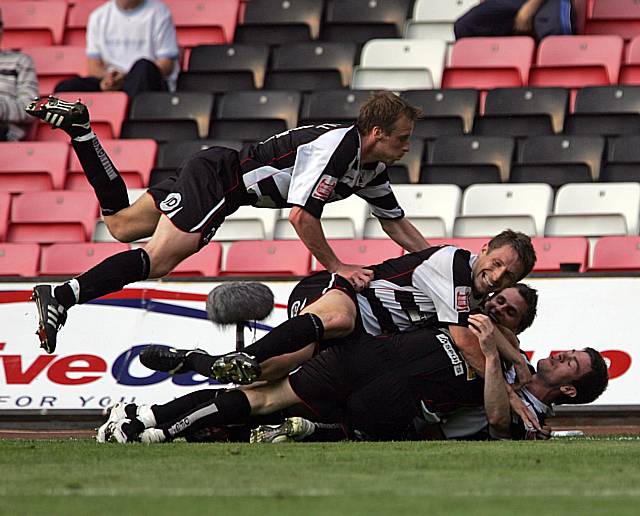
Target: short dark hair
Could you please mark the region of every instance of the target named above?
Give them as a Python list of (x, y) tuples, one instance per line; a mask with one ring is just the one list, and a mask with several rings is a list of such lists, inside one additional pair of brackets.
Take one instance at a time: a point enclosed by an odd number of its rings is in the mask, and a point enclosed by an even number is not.
[(583, 351), (587, 352), (591, 359), (591, 370), (572, 383), (576, 390), (576, 397), (570, 397), (562, 394), (554, 400), (554, 404), (583, 404), (590, 403), (597, 399), (607, 388), (609, 378), (607, 365), (604, 359), (600, 353), (591, 347), (586, 347)]
[(537, 313), (537, 309), (538, 295), (537, 290), (524, 283), (518, 283), (512, 288), (516, 288), (521, 296), (524, 300), (527, 306), (527, 309), (522, 316), (522, 318), (516, 330), (517, 335), (532, 325)]
[(529, 236), (523, 233), (507, 229), (498, 234), (489, 241), (487, 251), (490, 252), (498, 248), (505, 246), (511, 246), (517, 254), (520, 262), (523, 266), (523, 271), (518, 280), (522, 279), (530, 273), (536, 261), (536, 254)]
[(386, 135), (391, 132), (396, 121), (403, 115), (413, 122), (421, 115), (421, 109), (410, 104), (406, 100), (391, 92), (387, 91), (381, 91), (373, 94), (369, 100), (361, 106), (356, 123), (357, 128), (361, 135), (368, 135), (376, 126), (381, 127)]

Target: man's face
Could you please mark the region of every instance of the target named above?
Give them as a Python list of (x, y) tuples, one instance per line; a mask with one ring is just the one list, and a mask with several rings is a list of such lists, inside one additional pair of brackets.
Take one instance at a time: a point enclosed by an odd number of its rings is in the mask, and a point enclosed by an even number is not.
[(528, 308), (527, 304), (516, 287), (510, 287), (500, 291), (493, 296), (490, 300), (486, 302), (484, 311), (488, 315), (496, 322), (516, 333), (524, 315)]
[(562, 385), (570, 384), (578, 379), (591, 370), (591, 360), (589, 355), (586, 351), (578, 350), (572, 350), (558, 353), (538, 361), (537, 366), (537, 373), (548, 385), (558, 387)]
[(484, 246), (473, 267), (473, 287), (476, 294), (484, 295), (515, 284), (521, 276), (523, 271), (523, 267), (515, 250), (509, 244), (495, 249), (489, 252)]
[(410, 148), (410, 139), (415, 123), (404, 116), (401, 116), (393, 125), (391, 130), (388, 134), (381, 130), (376, 137), (375, 145), (372, 151), (372, 155), (376, 160), (381, 161), (388, 165), (402, 158)]

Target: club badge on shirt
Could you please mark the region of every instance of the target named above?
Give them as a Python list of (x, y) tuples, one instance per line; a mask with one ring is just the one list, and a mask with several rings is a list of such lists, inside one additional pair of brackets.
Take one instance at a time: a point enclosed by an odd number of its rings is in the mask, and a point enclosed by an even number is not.
[(470, 312), (470, 305), (471, 287), (465, 286), (455, 287), (455, 309), (459, 312)]
[(334, 189), (338, 181), (339, 180), (335, 177), (326, 174), (321, 177), (314, 190), (312, 194), (313, 198), (323, 201), (327, 201)]

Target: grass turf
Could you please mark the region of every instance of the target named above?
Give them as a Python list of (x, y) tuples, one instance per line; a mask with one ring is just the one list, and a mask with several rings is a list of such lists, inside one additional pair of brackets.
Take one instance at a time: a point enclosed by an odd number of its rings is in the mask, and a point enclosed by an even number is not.
[(395, 515), (408, 514), (567, 515), (632, 515), (640, 514), (640, 439), (564, 439), (547, 442), (471, 442), (283, 444), (275, 445), (222, 444), (100, 445), (88, 440), (44, 441), (0, 441), (0, 514), (23, 515), (198, 515)]

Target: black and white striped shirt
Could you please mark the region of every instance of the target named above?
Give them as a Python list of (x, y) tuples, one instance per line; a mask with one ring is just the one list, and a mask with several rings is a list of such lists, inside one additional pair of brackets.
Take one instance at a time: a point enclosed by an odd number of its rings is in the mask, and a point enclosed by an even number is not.
[(402, 331), (416, 324), (424, 324), (432, 326), (467, 325), (469, 312), (479, 305), (481, 298), (474, 298), (472, 291), (472, 267), (478, 257), (468, 251), (451, 246), (436, 246), (424, 250), (386, 261), (373, 267), (374, 279), (357, 297), (365, 331), (372, 335)]
[(314, 126), (304, 126), (286, 131), (257, 144), (247, 146), (240, 151), (241, 168), (245, 187), (254, 198), (253, 206), (278, 208), (300, 206), (315, 217), (320, 218), (325, 204), (343, 199), (355, 193), (368, 202), (374, 215), (380, 218), (389, 219), (402, 218), (404, 214), (392, 192), (385, 163), (380, 162), (362, 165), (361, 160), (361, 139), (356, 127), (333, 124), (323, 124)]
[[(8, 51), (0, 51), (0, 120), (14, 124), (19, 124), (35, 120), (25, 112), (25, 108), (33, 98), (38, 95), (38, 82), (32, 59), (27, 55), (20, 52)], [(24, 133), (12, 124), (11, 133), (16, 134)]]

